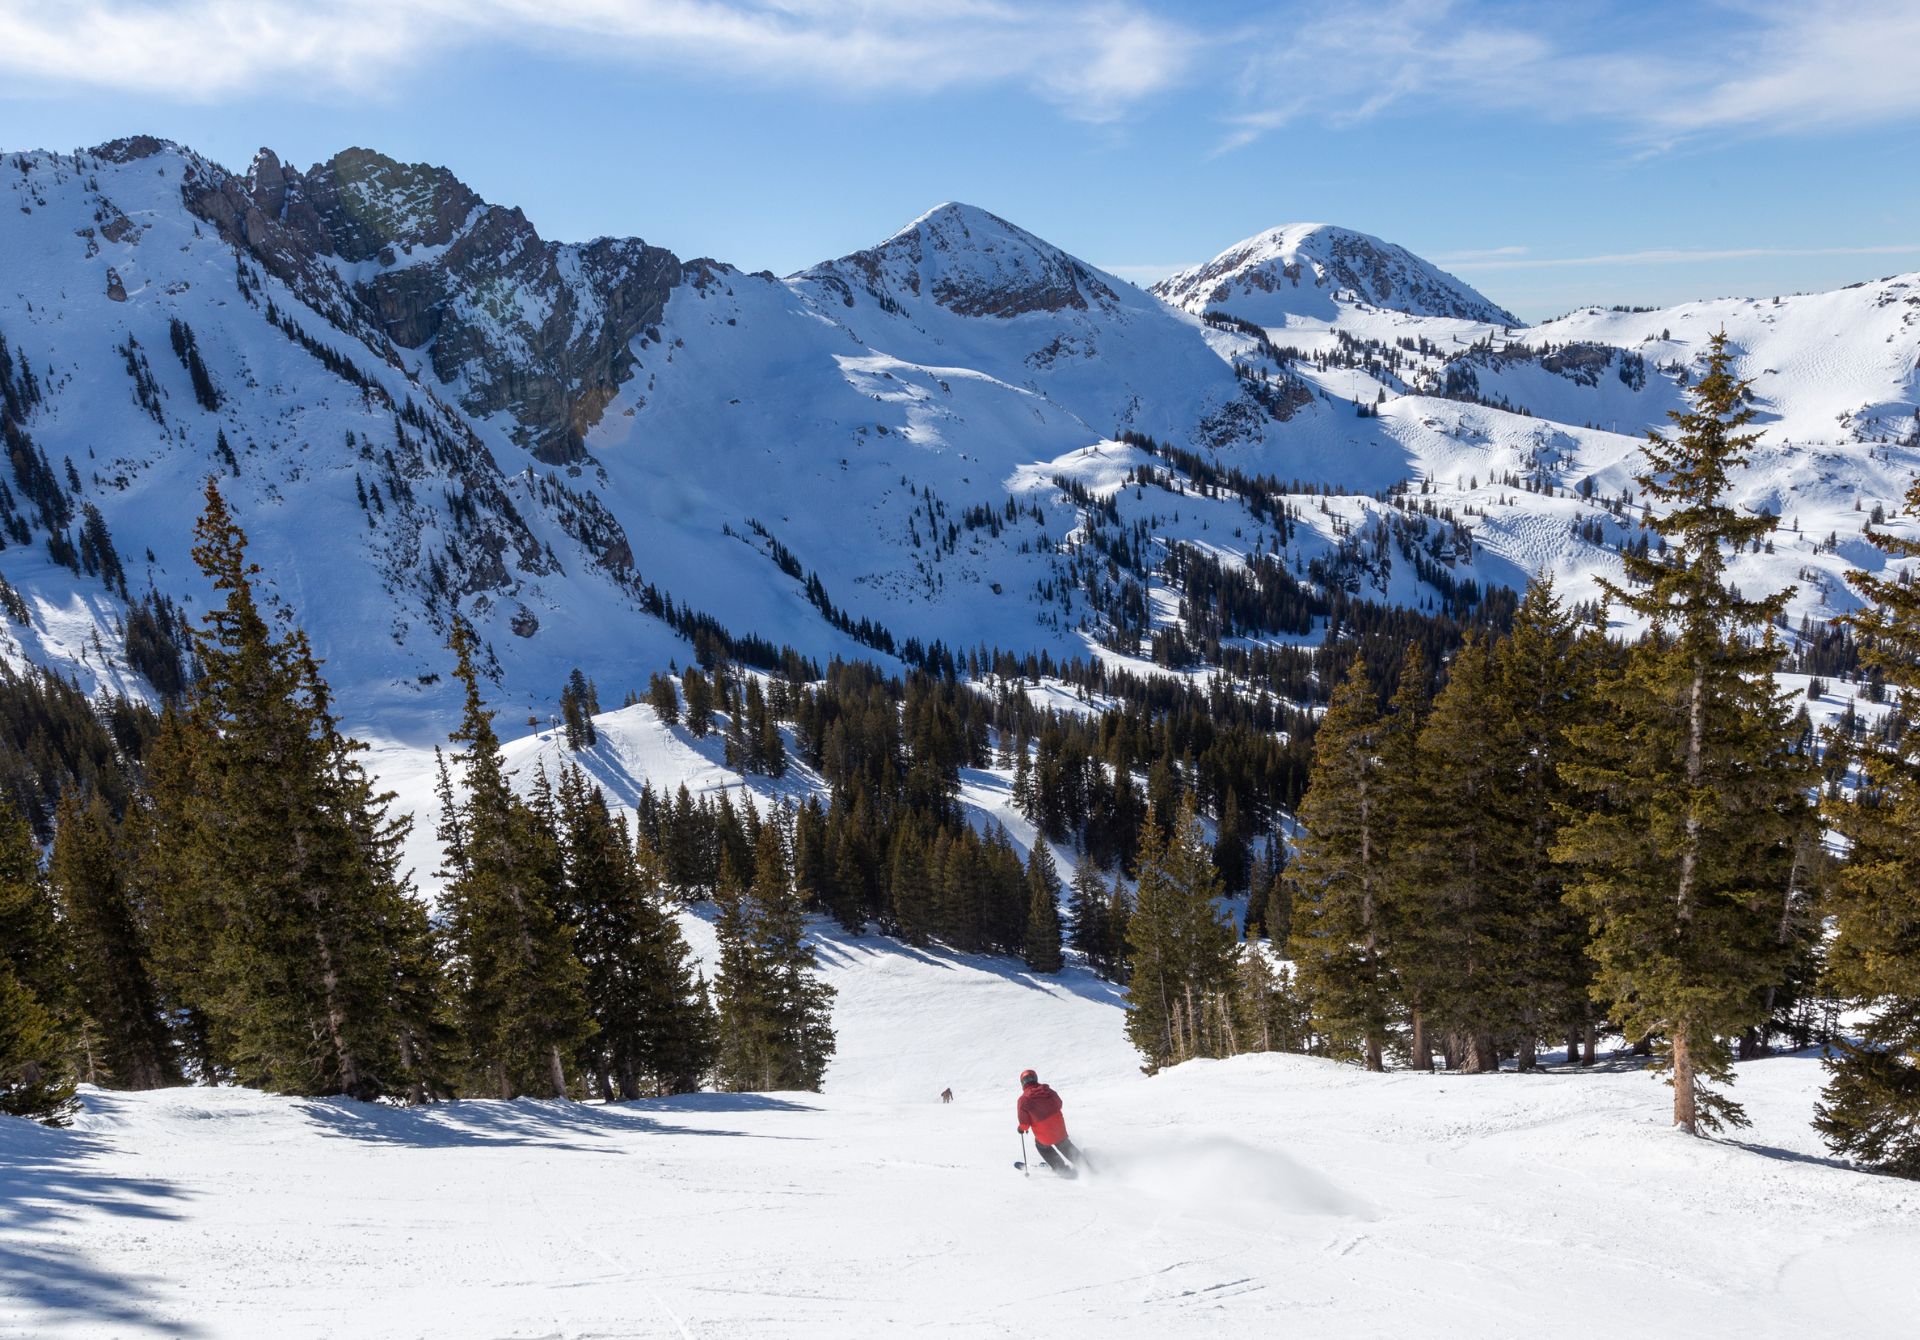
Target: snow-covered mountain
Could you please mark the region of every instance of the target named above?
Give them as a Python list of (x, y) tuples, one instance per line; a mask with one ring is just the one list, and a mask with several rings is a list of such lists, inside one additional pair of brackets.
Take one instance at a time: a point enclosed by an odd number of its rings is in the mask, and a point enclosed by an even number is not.
[(1462, 282), (1398, 245), (1358, 232), (1326, 224), (1302, 223), (1273, 228), (1241, 241), (1202, 265), (1183, 270), (1155, 284), (1152, 291), (1171, 304), (1196, 313), (1220, 309), (1267, 327), (1283, 327), (1298, 319), (1323, 322), (1337, 321), (1344, 306), (1365, 305), (1414, 315), (1510, 326), (1521, 324), (1510, 314)]
[[(443, 727), (446, 622), (457, 608), (481, 630), (504, 700), (541, 719), (576, 664), (615, 694), (690, 651), (689, 632), (714, 627), (817, 657), (899, 655), (935, 643), (1131, 658), (1184, 616), (1160, 563), (1179, 547), (1231, 564), (1271, 553), (1297, 574), (1397, 603), (1430, 605), (1461, 584), (1512, 585), (1551, 569), (1581, 598), (1638, 532), (1630, 490), (1640, 434), (1679, 402), (1709, 333), (1725, 325), (1755, 386), (1767, 438), (1738, 485), (1740, 500), (1783, 515), (1772, 551), (1738, 556), (1735, 579), (1754, 589), (1798, 583), (1795, 615), (1846, 608), (1845, 570), (1881, 559), (1859, 536), (1864, 511), (1894, 504), (1919, 461), (1920, 277), (1776, 301), (1700, 303), (1668, 312), (1583, 312), (1531, 329), (1405, 250), (1336, 228), (1280, 228), (1149, 294), (974, 206), (942, 204), (875, 246), (780, 279), (626, 240), (551, 243), (516, 210), (484, 202), (447, 171), (354, 149), (300, 172), (264, 150), (243, 176), (158, 139), (134, 138), (78, 154), (7, 154), (0, 222), (0, 364), (12, 474), (0, 496), (0, 574), (23, 595), (27, 620), (0, 624), (4, 654), (63, 667), (90, 686), (141, 687), (125, 630), (142, 602), (206, 598), (187, 551), (205, 477), (219, 477), (276, 588), (308, 626), (354, 716), (431, 737)], [(1232, 488), (1200, 487), (1139, 436), (1281, 483), (1292, 521)], [(1418, 507), (1388, 492), (1414, 480)]]

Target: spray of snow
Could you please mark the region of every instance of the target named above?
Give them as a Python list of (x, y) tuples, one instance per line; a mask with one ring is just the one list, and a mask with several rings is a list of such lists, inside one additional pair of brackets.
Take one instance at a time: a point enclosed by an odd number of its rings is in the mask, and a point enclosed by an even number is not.
[(1232, 1137), (1214, 1134), (1176, 1140), (1169, 1138), (1115, 1151), (1103, 1151), (1096, 1161), (1100, 1181), (1162, 1203), (1173, 1213), (1258, 1230), (1279, 1216), (1332, 1216), (1371, 1220), (1374, 1211), (1364, 1200), (1278, 1150), (1259, 1148)]

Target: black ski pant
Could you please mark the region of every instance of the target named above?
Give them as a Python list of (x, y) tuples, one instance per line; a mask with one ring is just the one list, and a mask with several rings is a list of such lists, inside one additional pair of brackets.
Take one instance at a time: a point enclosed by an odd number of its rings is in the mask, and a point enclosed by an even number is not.
[(1036, 1141), (1036, 1148), (1049, 1167), (1059, 1175), (1070, 1178), (1077, 1175), (1076, 1165), (1085, 1166), (1085, 1159), (1070, 1138), (1065, 1138), (1057, 1145), (1050, 1145)]

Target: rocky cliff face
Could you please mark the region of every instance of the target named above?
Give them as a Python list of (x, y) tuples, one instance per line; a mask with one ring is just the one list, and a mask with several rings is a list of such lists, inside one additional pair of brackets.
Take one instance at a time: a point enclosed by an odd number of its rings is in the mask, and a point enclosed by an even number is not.
[(633, 339), (658, 321), (682, 268), (674, 254), (636, 239), (599, 239), (581, 246), (544, 241), (519, 210), (490, 205), (443, 168), (399, 162), (367, 149), (349, 149), (303, 173), (285, 166), (271, 150), (262, 149), (244, 180), (212, 169), (191, 177), (182, 190), (190, 208), (328, 315), (404, 362), (402, 351), (421, 354), (464, 411), (479, 417), (507, 414), (514, 439), (544, 463), (563, 464), (585, 459), (584, 438), (633, 367)]

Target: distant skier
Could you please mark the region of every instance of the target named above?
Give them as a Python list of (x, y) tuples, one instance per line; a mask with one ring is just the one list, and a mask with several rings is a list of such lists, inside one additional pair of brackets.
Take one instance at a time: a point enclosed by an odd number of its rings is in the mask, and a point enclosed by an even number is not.
[(953, 1100), (953, 1090), (949, 1087), (942, 1091), (940, 1097), (943, 1104), (950, 1104)]
[(1050, 1087), (1040, 1082), (1034, 1069), (1026, 1069), (1020, 1075), (1022, 1090), (1016, 1109), (1020, 1133), (1032, 1132), (1039, 1154), (1057, 1174), (1069, 1178), (1076, 1177), (1079, 1169), (1091, 1170), (1090, 1165), (1068, 1135), (1062, 1111), (1062, 1101)]

